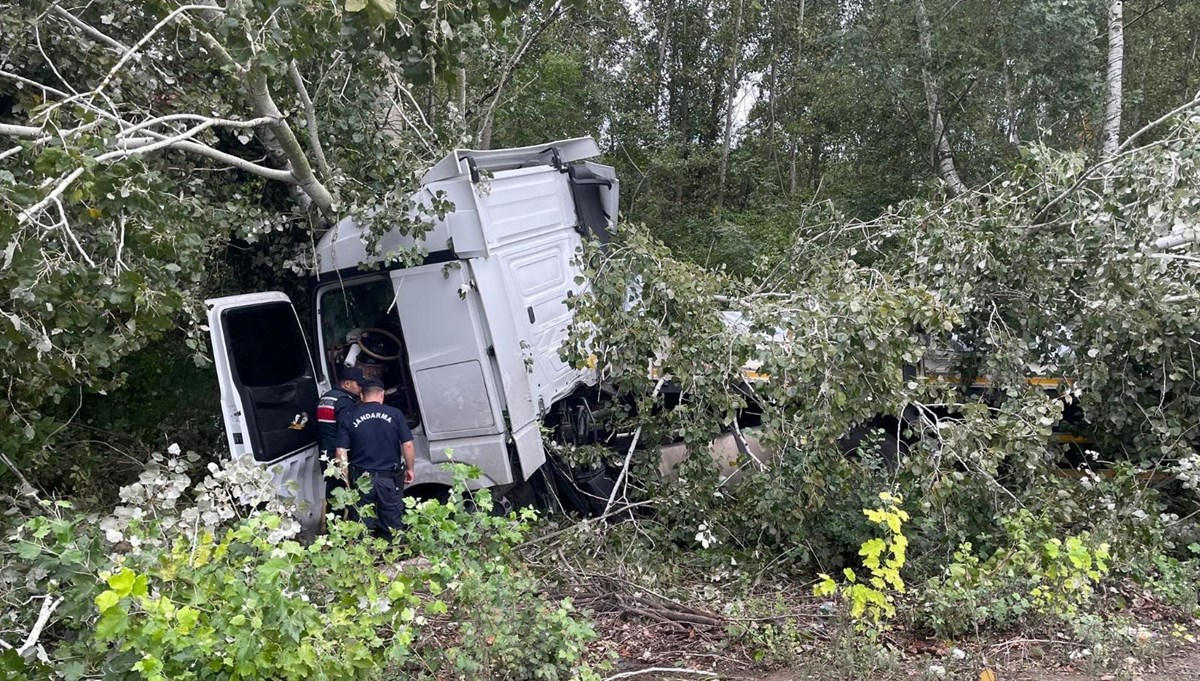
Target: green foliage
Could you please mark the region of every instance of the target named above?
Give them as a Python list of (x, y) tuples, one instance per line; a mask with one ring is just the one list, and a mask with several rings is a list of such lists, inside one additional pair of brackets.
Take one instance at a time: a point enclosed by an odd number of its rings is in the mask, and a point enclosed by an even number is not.
[(885, 535), (865, 541), (859, 549), (863, 567), (870, 573), (862, 582), (849, 566), (842, 571), (847, 582), (839, 586), (833, 578), (823, 573), (818, 575), (818, 582), (813, 589), (814, 595), (821, 597), (838, 596), (849, 604), (849, 613), (859, 631), (873, 638), (887, 628), (887, 623), (896, 613), (894, 593), (905, 593), (905, 585), (899, 571), (905, 564), (908, 539), (903, 533), (903, 523), (909, 519), (908, 513), (900, 508), (901, 498), (885, 492), (878, 495), (884, 505), (880, 508), (863, 510), (869, 521), (885, 528)]
[[(881, 455), (868, 454), (855, 462), (843, 458), (839, 440), (852, 429), (887, 414), (896, 415), (912, 400), (945, 399), (938, 389), (905, 379), (902, 364), (919, 360), (924, 342), (920, 330), (953, 327), (955, 314), (921, 286), (899, 287), (886, 274), (836, 255), (788, 267), (801, 282), (796, 288), (765, 290), (721, 272), (703, 271), (676, 258), (638, 228), (625, 226), (603, 255), (594, 254), (590, 271), (593, 287), (572, 301), (576, 317), (570, 341), (571, 360), (582, 367), (594, 358), (602, 378), (616, 392), (615, 419), (623, 418), (622, 404), (631, 403), (648, 451), (634, 465), (657, 468), (653, 447), (664, 441), (682, 441), (692, 453), (659, 505), (672, 539), (691, 542), (702, 522), (715, 531), (718, 543), (748, 551), (790, 552), (806, 546), (803, 562), (834, 560), (866, 539), (854, 518), (860, 515), (869, 479), (888, 485)], [(748, 410), (762, 423), (753, 433), (771, 454), (765, 462), (744, 463), (740, 487), (714, 494), (717, 472), (704, 452), (710, 440)], [(663, 378), (674, 396), (667, 410), (651, 399), (652, 374)], [(751, 362), (760, 378), (747, 383), (745, 371)], [(651, 492), (660, 489), (650, 476)], [(615, 429), (631, 427), (618, 420)]]
[(1190, 454), (1197, 434), (1190, 427), (1199, 412), (1189, 340), (1200, 330), (1185, 304), (1200, 271), (1186, 260), (1151, 248), (1156, 240), (1193, 217), (1193, 195), (1200, 169), (1192, 151), (1200, 132), (1194, 117), (1172, 129), (1156, 143), (1128, 152), (1113, 164), (1090, 168), (1080, 156), (1031, 147), (1024, 166), (992, 190), (982, 205), (966, 200), (944, 205), (914, 204), (873, 224), (880, 245), (902, 244), (878, 249), (902, 279), (931, 286), (949, 303), (962, 306), (963, 326), (959, 336), (970, 345), (979, 372), (1014, 388), (1027, 373), (1067, 377), (1097, 436), (1101, 450), (1111, 458), (1145, 462), (1183, 458)]
[(569, 598), (555, 602), (540, 593), (541, 582), (518, 561), (512, 549), (524, 539), (537, 514), (529, 508), (503, 516), (495, 515), (490, 490), (482, 489), (465, 498), (463, 480), (458, 481), (444, 504), (432, 501), (409, 502), (404, 539), (407, 554), (433, 561), (427, 572), (433, 601), (426, 603), (426, 617), (440, 622), (451, 633), (449, 641), (434, 637), (416, 643), (416, 667), (436, 678), (477, 679), (598, 679), (585, 662), (586, 644), (597, 637), (589, 622), (578, 616)]
[[(509, 15), (525, 6), (520, 0), (478, 0), (374, 2), (362, 13), (333, 3), (238, 0), (205, 11), (177, 2), (125, 3), (106, 1), (68, 10), (27, 2), (0, 16), (0, 120), (21, 130), (0, 152), (0, 284), (9, 292), (0, 315), (0, 377), (7, 387), (1, 402), (0, 445), (23, 468), (34, 468), (60, 428), (57, 404), (87, 392), (110, 391), (123, 383), (121, 359), (160, 342), (182, 343), (202, 362), (206, 351), (202, 300), (266, 270), (272, 283), (310, 267), (313, 237), (342, 216), (355, 215), (374, 230), (424, 230), (423, 215), (445, 213), (445, 202), (432, 196), (419, 210), (410, 198), (419, 171), (459, 130), (396, 131), (394, 117), (408, 115), (384, 104), (394, 95), (418, 108), (409, 90), (450, 76), (466, 54), (484, 44)], [(138, 154), (121, 142), (141, 135), (166, 148)], [(242, 125), (272, 108), (267, 117), (288, 128)], [(311, 166), (312, 182), (301, 181), (303, 166)], [(391, 253), (392, 258), (420, 257), (409, 253)], [(161, 142), (178, 137), (183, 146)]]
[[(13, 531), (5, 548), (4, 597), (10, 604), (60, 598), (43, 662), (69, 680), (99, 674), (148, 679), (256, 679), (375, 678), (386, 665), (445, 678), (592, 678), (583, 657), (585, 643), (596, 636), (587, 623), (579, 620), (569, 601), (551, 602), (540, 594), (538, 583), (516, 559), (511, 549), (524, 538), (534, 514), (492, 516), (486, 492), (477, 501), (480, 510), (467, 510), (463, 494), (464, 473), (449, 503), (410, 503), (406, 516), (412, 542), (369, 539), (362, 524), (329, 517), (329, 531), (305, 546), (295, 539), (299, 526), (272, 492), (270, 472), (253, 464), (210, 465), (210, 477), (193, 486), (180, 459), (160, 458), (122, 495), (127, 504), (103, 520), (74, 512), (69, 504), (42, 502), (38, 513)], [(449, 617), (461, 628), (461, 641), (450, 647), (420, 639), (431, 622)], [(15, 622), (29, 622), (36, 614), (17, 608)], [(524, 635), (537, 633), (540, 643), (530, 646)]]
[(1025, 510), (999, 520), (1004, 532), (1005, 543), (984, 559), (967, 542), (959, 546), (942, 576), (930, 580), (923, 588), (922, 619), (940, 636), (951, 638), (993, 627), (1004, 630), (1037, 615), (1055, 621), (1069, 621), (1089, 604), (1095, 593), (1094, 587), (1110, 570), (1111, 552), (1108, 544), (1085, 532), (1061, 537), (1047, 515), (1036, 516)]

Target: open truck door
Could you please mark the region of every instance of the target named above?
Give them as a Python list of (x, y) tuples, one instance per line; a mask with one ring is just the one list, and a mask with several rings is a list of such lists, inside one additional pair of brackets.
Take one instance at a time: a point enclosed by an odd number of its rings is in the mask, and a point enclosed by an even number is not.
[(248, 457), (272, 469), (279, 494), (296, 502), (300, 521), (307, 529), (317, 526), (324, 489), (318, 446), (318, 430), (314, 415), (318, 394), (316, 376), (301, 324), (288, 296), (279, 292), (266, 292), (206, 300), (215, 369), (219, 381), (222, 415), (232, 458)]

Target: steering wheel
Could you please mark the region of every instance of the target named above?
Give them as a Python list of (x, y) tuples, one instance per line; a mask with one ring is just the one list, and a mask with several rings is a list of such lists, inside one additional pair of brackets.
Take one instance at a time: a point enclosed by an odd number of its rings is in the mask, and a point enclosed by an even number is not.
[[(373, 359), (380, 361), (392, 361), (398, 359), (400, 355), (402, 345), (400, 339), (395, 335), (383, 329), (371, 327), (362, 329), (358, 335), (358, 342), (362, 352)], [(367, 341), (369, 336), (377, 336), (390, 341), (395, 352), (389, 355), (384, 354), (384, 350), (380, 349), (374, 350), (368, 345)]]

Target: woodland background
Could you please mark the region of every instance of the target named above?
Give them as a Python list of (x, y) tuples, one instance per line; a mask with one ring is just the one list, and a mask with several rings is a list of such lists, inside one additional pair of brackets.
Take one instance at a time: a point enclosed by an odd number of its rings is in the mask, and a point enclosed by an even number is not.
[[(1186, 637), (1197, 607), (1200, 409), (1197, 217), (1200, 212), (1200, 5), (1183, 0), (865, 0), (558, 2), (511, 0), (264, 0), (112, 2), (108, 0), (0, 4), (0, 318), (0, 443), (9, 502), (2, 633), (13, 669), (36, 658), (74, 678), (100, 674), (267, 678), (378, 673), (383, 648), (402, 672), (516, 678), (593, 673), (621, 656), (618, 648), (596, 652), (590, 618), (639, 616), (663, 627), (701, 627), (759, 661), (786, 664), (813, 653), (860, 673), (891, 663), (902, 631), (948, 638), (1059, 631), (1098, 668), (1135, 674), (1143, 642)], [(292, 542), (286, 508), (240, 517), (215, 490), (262, 483), (254, 473), (214, 462), (215, 478), (197, 483), (224, 445), (201, 305), (206, 297), (275, 288), (302, 304), (313, 243), (339, 217), (354, 215), (376, 229), (420, 229), (407, 200), (422, 170), (450, 149), (520, 146), (592, 134), (622, 179), (622, 225), (611, 249), (586, 253), (596, 286), (576, 303), (580, 322), (566, 351), (578, 359), (596, 353), (620, 405), (612, 426), (644, 433), (621, 499), (653, 513), (607, 529), (468, 514), (460, 499), (413, 512), (422, 540), (395, 552), (429, 556), (449, 597), (438, 600), (391, 573), (377, 578), (391, 605), (339, 636), (363, 645), (291, 650), (364, 606), (323, 579), (338, 566), (373, 564), (350, 528), (314, 550)], [(730, 491), (700, 456), (674, 481), (654, 474), (654, 444), (679, 439), (698, 449), (751, 408), (774, 458)], [(250, 612), (304, 624), (271, 646), (207, 669), (225, 635), (238, 640), (246, 624), (201, 607), (228, 575), (254, 573), (253, 592), (220, 596)], [(842, 456), (837, 440), (860, 423), (913, 406), (926, 412), (899, 462)], [(988, 396), (907, 381), (900, 367), (948, 344), (962, 348), (961, 371), (992, 378)], [(1031, 373), (1071, 380), (1062, 389), (1092, 443), (1069, 477), (1048, 439), (1065, 405), (1024, 383)], [(688, 397), (681, 408), (659, 411), (643, 370), (654, 359)], [(579, 595), (579, 581), (617, 591), (656, 588), (655, 605)], [(547, 650), (513, 652), (530, 621), (547, 626)], [(773, 378), (746, 394), (739, 372), (752, 356)], [(748, 324), (740, 335), (719, 322), (722, 309), (740, 310)], [(644, 314), (621, 305), (639, 274)], [(760, 332), (782, 327), (792, 342), (762, 348)], [(703, 582), (736, 585), (733, 597), (710, 595)], [(563, 448), (564, 460), (593, 460), (595, 450)], [(816, 583), (831, 612), (814, 610), (810, 583)], [(828, 614), (838, 623), (815, 631), (805, 622)], [(187, 593), (175, 590), (183, 570), (195, 571)], [(764, 574), (785, 577), (764, 594)], [(231, 558), (195, 563), (206, 551)]]

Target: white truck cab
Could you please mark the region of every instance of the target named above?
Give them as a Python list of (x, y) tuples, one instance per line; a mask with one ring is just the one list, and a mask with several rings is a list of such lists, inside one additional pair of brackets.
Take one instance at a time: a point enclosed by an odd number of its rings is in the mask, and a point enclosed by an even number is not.
[(275, 467), (280, 492), (294, 497), (307, 521), (317, 522), (324, 491), (315, 414), (318, 395), (332, 385), (341, 366), (355, 366), (386, 384), (386, 401), (406, 413), (416, 444), (415, 485), (450, 485), (450, 474), (439, 463), (451, 460), (471, 464), (483, 471), (475, 486), (505, 488), (527, 479), (546, 462), (540, 426), (552, 406), (594, 379), (592, 372), (567, 366), (558, 355), (572, 317), (565, 301), (583, 290), (577, 258), (585, 238), (605, 239), (617, 216), (618, 184), (613, 168), (584, 161), (600, 153), (592, 138), (577, 138), (534, 147), (486, 151), (456, 150), (427, 171), (414, 201), (426, 205), (440, 192), (455, 208), (416, 239), (395, 229), (383, 236), (374, 254), (416, 248), (428, 254), (419, 265), (387, 267), (369, 251), (363, 230), (350, 219), (342, 220), (318, 242), (313, 322), (307, 332), (287, 296), (278, 292), (254, 293), (205, 301), (230, 453)]

